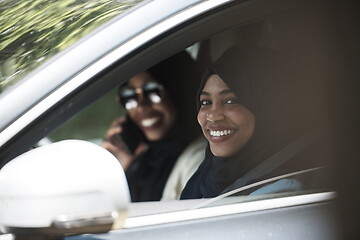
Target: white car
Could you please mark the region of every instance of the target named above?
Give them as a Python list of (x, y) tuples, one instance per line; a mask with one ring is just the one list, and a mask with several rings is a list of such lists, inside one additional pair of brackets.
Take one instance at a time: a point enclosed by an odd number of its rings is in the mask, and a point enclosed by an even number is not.
[[(340, 239), (359, 236), (356, 220), (359, 178), (356, 174), (356, 143), (353, 130), (356, 115), (351, 115), (355, 101), (353, 92), (355, 61), (359, 50), (351, 48), (359, 43), (355, 6), (322, 1), (268, 0), (151, 0), (131, 2), (138, 4), (116, 16), (22, 77), (14, 84), (3, 89), (0, 96), (0, 239), (64, 238), (69, 239), (274, 239)], [(326, 151), (319, 149), (319, 155), (331, 170), (336, 169), (340, 172), (323, 181), (334, 181), (334, 188), (316, 191), (294, 192), (256, 196), (223, 196), (213, 199), (181, 200), (137, 203), (130, 203), (127, 185), (122, 169), (113, 156), (96, 144), (101, 135), (86, 137), (81, 136), (83, 129), (66, 131), (66, 123), (79, 112), (80, 123), (86, 107), (104, 103), (104, 99), (112, 98), (114, 90), (133, 75), (182, 50), (188, 51), (199, 65), (205, 65), (217, 57), (224, 49), (235, 44), (265, 46), (284, 51), (299, 57), (301, 74), (288, 81), (313, 78), (313, 88), (322, 89), (318, 99), (324, 113), (323, 126), (328, 126), (327, 133), (330, 146)], [(87, 171), (83, 171), (83, 165), (90, 165)], [(45, 140), (49, 141), (44, 144), (38, 143)], [(2, 79), (2, 88), (6, 80)]]

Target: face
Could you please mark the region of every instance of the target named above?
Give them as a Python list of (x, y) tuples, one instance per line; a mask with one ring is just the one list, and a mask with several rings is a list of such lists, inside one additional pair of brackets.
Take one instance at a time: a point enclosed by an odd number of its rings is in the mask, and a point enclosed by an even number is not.
[(222, 79), (217, 75), (211, 75), (205, 85), (200, 96), (200, 109), (198, 113), (198, 121), (202, 129), (204, 135), (209, 142), (212, 153), (216, 156), (226, 157), (231, 156), (239, 152), (252, 136), (255, 129), (255, 116), (245, 107), (239, 103), (237, 96), (233, 93)]
[[(171, 129), (175, 122), (176, 116), (176, 111), (174, 106), (169, 96), (165, 93), (160, 102), (154, 103), (147, 97), (141, 92), (138, 96), (138, 105), (134, 108), (127, 111), (130, 117), (140, 128), (146, 136), (148, 140), (153, 141), (161, 140), (167, 133)], [(146, 83), (151, 82), (157, 82), (148, 72), (143, 72), (129, 79), (128, 86), (133, 88), (138, 89), (142, 88)]]

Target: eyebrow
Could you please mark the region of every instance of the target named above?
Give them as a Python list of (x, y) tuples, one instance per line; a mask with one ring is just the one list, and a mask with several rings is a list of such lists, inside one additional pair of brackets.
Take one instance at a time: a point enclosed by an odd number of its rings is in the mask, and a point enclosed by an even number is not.
[[(227, 90), (223, 90), (219, 92), (219, 95), (225, 95), (231, 93), (233, 93), (233, 91), (229, 89), (225, 89)], [(208, 93), (210, 92), (202, 91), (200, 95), (206, 96), (210, 96), (212, 94)]]

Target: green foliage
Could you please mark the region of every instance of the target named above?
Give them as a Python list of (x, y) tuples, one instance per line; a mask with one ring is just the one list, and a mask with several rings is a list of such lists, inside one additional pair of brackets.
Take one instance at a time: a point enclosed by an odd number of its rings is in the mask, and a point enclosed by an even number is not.
[[(4, 89), (20, 79), (31, 70), (35, 68), (57, 53), (68, 47), (72, 44), (98, 27), (130, 7), (131, 7), (143, 0), (28, 0), (0, 0), (0, 93)], [(114, 118), (124, 114), (124, 111), (119, 106), (114, 99), (115, 93), (111, 92), (79, 114), (70, 120), (49, 136), (54, 141), (70, 138), (87, 139), (100, 139), (104, 134), (109, 125)]]
[(46, 59), (69, 46), (99, 26), (130, 7), (131, 7), (142, 0), (120, 0), (116, 1), (106, 0), (1, 0), (0, 6), (0, 91), (7, 85), (14, 82), (27, 72), (33, 69), (40, 64)]
[(77, 115), (61, 126), (54, 132), (48, 136), (52, 141), (58, 141), (71, 138), (76, 139), (89, 140), (96, 141), (102, 139), (105, 133), (113, 120), (125, 114), (125, 110), (121, 107), (115, 99), (116, 93), (116, 89), (115, 89), (98, 100)]

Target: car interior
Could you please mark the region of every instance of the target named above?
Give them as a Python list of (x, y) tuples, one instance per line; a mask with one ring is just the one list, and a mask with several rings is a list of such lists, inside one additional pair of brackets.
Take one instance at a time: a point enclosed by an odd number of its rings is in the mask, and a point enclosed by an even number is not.
[[(243, 20), (235, 17), (245, 9), (235, 7), (226, 9), (222, 12), (190, 23), (178, 32), (169, 33), (138, 56), (136, 53), (116, 64), (111, 69), (107, 69), (99, 78), (94, 80), (86, 89), (74, 95), (71, 103), (75, 105), (81, 105), (90, 100), (89, 95), (94, 103), (48, 136), (51, 141), (57, 141), (70, 138), (84, 139), (99, 144), (108, 126), (115, 117), (125, 114), (125, 110), (116, 101), (116, 88), (138, 71), (142, 71), (153, 64), (181, 50), (186, 50), (196, 62), (201, 73), (226, 49), (235, 45), (245, 48), (255, 47), (260, 48), (269, 48), (287, 54), (293, 63), (297, 76), (290, 80), (300, 89), (302, 85), (313, 84), (312, 88), (317, 90), (322, 89), (322, 91), (316, 91), (316, 103), (317, 109), (316, 124), (327, 126), (325, 121), (328, 108), (328, 95), (326, 81), (327, 54), (328, 50), (322, 43), (326, 37), (323, 33), (325, 26), (321, 8), (304, 6), (282, 6), (278, 9), (256, 8), (250, 5), (246, 10), (252, 9), (251, 15), (242, 15)], [(324, 165), (330, 164), (332, 158), (322, 153), (322, 158), (326, 159)], [(195, 107), (195, 101), (191, 99), (186, 106), (190, 108)], [(54, 111), (53, 120), (58, 112), (66, 112), (65, 109), (61, 111)], [(100, 110), (104, 111), (101, 115), (93, 113)], [(73, 131), (73, 125), (82, 126)], [(111, 90), (100, 98), (105, 90)], [(274, 89), (281, 89), (281, 86), (273, 86)], [(196, 134), (201, 135), (200, 128)], [(222, 19), (220, 24), (217, 17)], [(300, 71), (295, 67), (301, 67)]]

